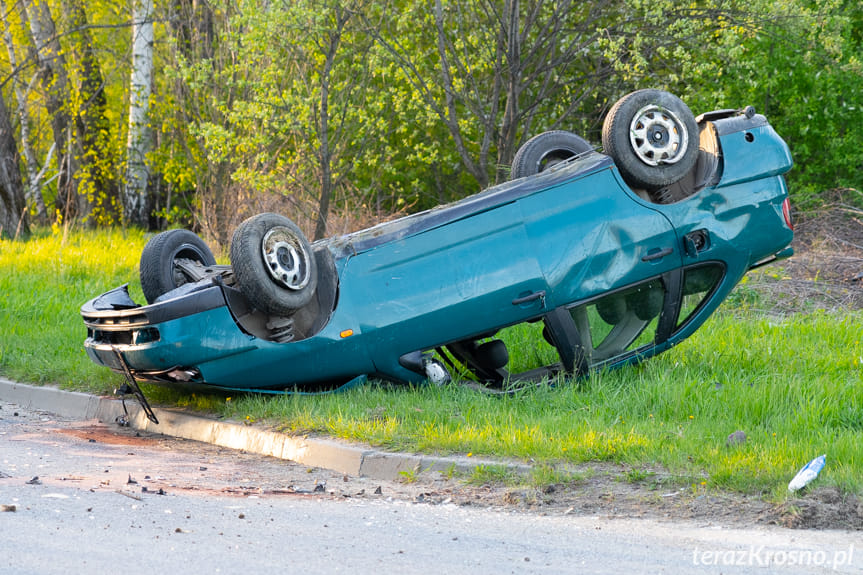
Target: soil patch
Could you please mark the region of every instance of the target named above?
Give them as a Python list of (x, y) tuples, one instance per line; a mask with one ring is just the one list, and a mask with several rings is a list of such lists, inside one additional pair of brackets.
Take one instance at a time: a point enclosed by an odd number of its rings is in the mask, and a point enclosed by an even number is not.
[(758, 496), (683, 487), (669, 487), (652, 479), (631, 482), (626, 478), (632, 476), (624, 470), (605, 465), (605, 469), (596, 469), (587, 479), (566, 484), (552, 484), (536, 488), (518, 488), (487, 485), (447, 487), (425, 493), (425, 502), (453, 501), (460, 504), (502, 507), (552, 515), (579, 515), (628, 518), (645, 518), (662, 521), (686, 520), (705, 525), (734, 526), (771, 525), (800, 529), (830, 529), (863, 530), (863, 502), (854, 494), (843, 494), (831, 487), (808, 490), (791, 500), (778, 505)]
[(751, 281), (743, 289), (752, 289), (760, 295), (756, 300), (755, 306), (765, 313), (782, 315), (819, 309), (835, 312), (848, 309), (863, 310), (863, 209), (855, 206), (863, 202), (863, 195), (854, 190), (834, 190), (828, 194), (830, 201), (817, 210), (795, 215), (794, 256), (775, 265), (771, 265), (751, 274)]

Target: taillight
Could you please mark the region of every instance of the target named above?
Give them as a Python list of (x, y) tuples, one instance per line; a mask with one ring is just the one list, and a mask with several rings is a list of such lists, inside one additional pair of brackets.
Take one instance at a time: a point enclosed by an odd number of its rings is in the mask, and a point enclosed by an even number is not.
[(790, 204), (789, 198), (786, 197), (782, 204), (782, 213), (784, 217), (786, 225), (792, 230), (794, 229), (792, 220)]

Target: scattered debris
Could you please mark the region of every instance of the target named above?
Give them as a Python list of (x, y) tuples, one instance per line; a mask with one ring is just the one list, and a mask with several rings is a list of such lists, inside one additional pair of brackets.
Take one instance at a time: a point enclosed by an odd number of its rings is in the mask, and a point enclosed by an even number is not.
[(822, 455), (812, 460), (808, 463), (797, 473), (788, 486), (788, 491), (798, 491), (807, 485), (815, 479), (826, 464), (826, 455)]
[(143, 501), (143, 498), (137, 495), (123, 491), (118, 489), (119, 490), (115, 490), (116, 493), (120, 494), (135, 500), (139, 501)]
[(26, 480), (26, 484), (33, 485), (41, 485), (42, 483), (38, 476), (34, 476), (33, 478), (27, 481)]
[(138, 482), (129, 474), (127, 482), (127, 484), (137, 484)]
[(3, 504), (1, 505), (0, 506), (0, 512), (16, 512), (17, 510), (17, 505), (13, 504)]
[(153, 491), (149, 490), (145, 485), (141, 489), (142, 494), (143, 493), (150, 493), (158, 495), (167, 495), (167, 491), (166, 493), (163, 488), (159, 488), (157, 491)]

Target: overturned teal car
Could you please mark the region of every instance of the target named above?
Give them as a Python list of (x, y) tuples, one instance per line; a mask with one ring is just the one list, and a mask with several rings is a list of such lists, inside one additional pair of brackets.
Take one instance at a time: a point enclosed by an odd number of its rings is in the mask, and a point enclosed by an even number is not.
[[(577, 135), (563, 131), (545, 132), (525, 142), (512, 163), (513, 179), (465, 199), (347, 235), (310, 243), (292, 221), (278, 214), (260, 214), (245, 221), (234, 233), (230, 249), (231, 265), (217, 265), (205, 242), (187, 230), (173, 230), (153, 236), (141, 255), (140, 278), (148, 305), (137, 304), (124, 285), (86, 302), (80, 310), (88, 331), (85, 348), (92, 361), (126, 375), (130, 382), (154, 381), (256, 391), (333, 389), (371, 377), (405, 383), (470, 379), (493, 388), (560, 374), (582, 375), (593, 369), (619, 366), (648, 358), (678, 344), (703, 324), (748, 270), (791, 254), (793, 231), (784, 173), (793, 166), (788, 147), (767, 121), (751, 108), (712, 111), (695, 117), (677, 97), (659, 90), (640, 90), (617, 101), (604, 122), (601, 153)], [(529, 355), (513, 348), (501, 334), (518, 325), (537, 331)], [(536, 358), (537, 365), (511, 366), (515, 353)]]

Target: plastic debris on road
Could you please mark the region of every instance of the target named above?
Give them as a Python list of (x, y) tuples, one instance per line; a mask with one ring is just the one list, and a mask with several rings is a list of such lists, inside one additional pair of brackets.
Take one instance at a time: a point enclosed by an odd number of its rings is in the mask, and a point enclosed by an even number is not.
[(822, 455), (812, 460), (798, 472), (788, 485), (788, 489), (793, 492), (801, 489), (807, 485), (816, 478), (825, 465), (826, 461), (826, 455)]

